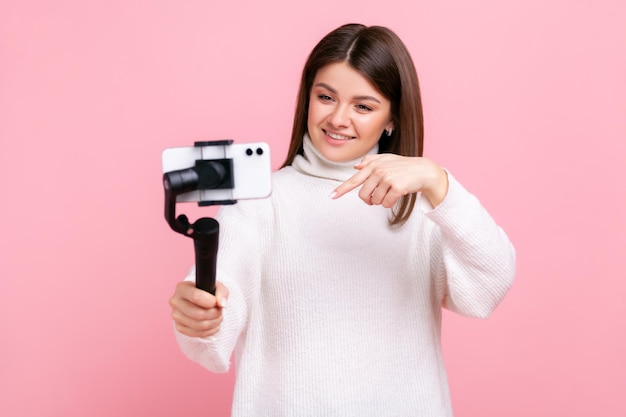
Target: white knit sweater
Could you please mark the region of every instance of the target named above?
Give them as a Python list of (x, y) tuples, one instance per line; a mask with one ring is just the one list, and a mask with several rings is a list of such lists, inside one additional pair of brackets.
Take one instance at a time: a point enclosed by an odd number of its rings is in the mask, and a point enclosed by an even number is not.
[[(377, 206), (368, 206), (359, 199), (356, 190), (336, 200), (328, 198), (333, 189), (356, 172), (353, 167), (357, 161), (335, 163), (324, 160), (305, 137), (305, 156), (298, 156), (292, 165), (273, 174), (273, 192), (271, 198), (222, 207), (219, 213), (220, 241), (217, 278), (229, 288), (230, 295), (219, 334), (205, 339), (192, 338), (176, 333), (181, 349), (191, 359), (214, 372), (227, 372), (233, 351), (237, 371), (232, 417), (323, 416), (355, 417), (374, 416), (453, 416), (440, 340), (442, 306), (468, 316), (487, 317), (501, 301), (514, 279), (515, 253), (511, 243), (474, 196), (467, 192), (450, 174), (448, 196), (434, 209), (422, 198), (408, 222), (400, 227), (389, 227), (390, 210)], [(193, 268), (187, 279), (194, 278)]]

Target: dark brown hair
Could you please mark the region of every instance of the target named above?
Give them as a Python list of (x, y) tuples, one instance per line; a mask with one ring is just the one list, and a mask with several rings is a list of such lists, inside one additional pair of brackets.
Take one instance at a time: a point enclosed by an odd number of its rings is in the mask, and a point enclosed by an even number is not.
[[(303, 138), (307, 130), (308, 109), (312, 84), (319, 69), (332, 63), (345, 62), (364, 76), (391, 102), (391, 110), (394, 129), (390, 137), (383, 133), (379, 140), (379, 153), (393, 153), (405, 156), (423, 156), (423, 114), (418, 80), (413, 61), (406, 47), (396, 34), (387, 28), (379, 26), (366, 26), (359, 24), (346, 24), (329, 33), (314, 47), (305, 64), (300, 83), (289, 150), (283, 166), (291, 165), (296, 155), (303, 153)], [(408, 219), (415, 205), (416, 193), (401, 197), (393, 211), (391, 225), (401, 225)]]

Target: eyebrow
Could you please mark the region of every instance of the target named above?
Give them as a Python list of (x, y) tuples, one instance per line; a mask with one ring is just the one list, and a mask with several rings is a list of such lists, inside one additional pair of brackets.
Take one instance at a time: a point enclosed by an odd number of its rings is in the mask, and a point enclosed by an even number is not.
[[(366, 95), (360, 95), (362, 96), (357, 96), (353, 97), (353, 100), (368, 100), (373, 101), (381, 104), (380, 100), (375, 97)], [(320, 87), (324, 88), (328, 90), (334, 94), (337, 94), (337, 91), (333, 88), (327, 84), (321, 82), (314, 85), (316, 86), (313, 87)]]

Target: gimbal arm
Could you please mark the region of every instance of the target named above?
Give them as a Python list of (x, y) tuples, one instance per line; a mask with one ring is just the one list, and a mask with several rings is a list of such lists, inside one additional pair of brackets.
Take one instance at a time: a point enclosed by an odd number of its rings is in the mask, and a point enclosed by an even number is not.
[[(186, 215), (176, 216), (176, 199), (179, 194), (195, 190), (200, 182), (201, 176), (197, 167), (169, 172), (163, 175), (163, 182), (165, 193), (165, 217), (168, 223), (173, 230), (186, 236), (193, 238), (196, 264), (196, 287), (215, 294), (216, 271), (216, 263), (219, 234), (219, 223), (214, 218), (201, 218), (190, 224)], [(219, 177), (222, 172), (221, 168), (216, 168), (207, 175), (206, 165), (202, 172), (204, 181), (208, 175), (215, 175)], [(220, 179), (216, 178), (214, 183), (219, 183)], [(213, 181), (210, 177), (209, 182)]]

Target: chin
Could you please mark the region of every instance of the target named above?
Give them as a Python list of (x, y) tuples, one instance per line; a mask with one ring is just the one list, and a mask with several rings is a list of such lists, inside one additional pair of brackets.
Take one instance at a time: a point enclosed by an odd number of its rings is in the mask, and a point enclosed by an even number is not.
[(323, 149), (319, 150), (323, 157), (328, 160), (332, 162), (337, 162), (337, 163), (350, 161), (355, 159), (359, 157), (359, 155), (354, 155), (350, 153), (343, 152), (339, 152), (334, 149)]

